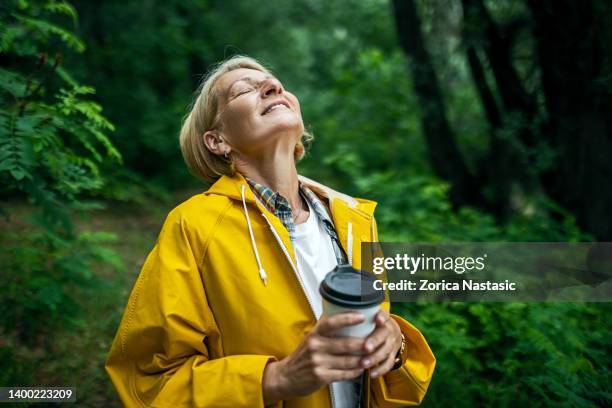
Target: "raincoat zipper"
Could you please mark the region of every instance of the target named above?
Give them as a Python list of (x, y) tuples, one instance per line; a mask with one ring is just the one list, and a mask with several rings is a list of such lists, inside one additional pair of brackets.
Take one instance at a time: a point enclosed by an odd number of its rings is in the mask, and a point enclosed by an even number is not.
[[(292, 268), (297, 278), (302, 290), (302, 292), (308, 303), (311, 311), (316, 321), (317, 319), (311, 299), (308, 295), (303, 282), (295, 264), (294, 263), (284, 243), (273, 226), (264, 213), (261, 214), (268, 224), (274, 236), (286, 257)], [(329, 387), (331, 399), (331, 404), (333, 408), (335, 408), (335, 399), (333, 389), (333, 387), (330, 383)]]

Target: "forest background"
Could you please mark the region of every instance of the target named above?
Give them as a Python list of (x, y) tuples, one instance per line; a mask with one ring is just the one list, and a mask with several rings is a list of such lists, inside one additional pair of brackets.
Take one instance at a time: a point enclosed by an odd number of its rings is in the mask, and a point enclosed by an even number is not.
[[(0, 6), (0, 304), (0, 385), (39, 385), (76, 386), (80, 406), (120, 406), (102, 366), (134, 281), (169, 209), (206, 188), (187, 172), (178, 147), (179, 126), (202, 76), (215, 63), (238, 53), (262, 60), (301, 101), (303, 118), (316, 139), (299, 165), (300, 172), (344, 192), (378, 201), (377, 218), (382, 240), (412, 242), (484, 241), (612, 241), (612, 4), (604, 0), (419, 0), (269, 1), (263, 4), (244, 1), (44, 1), (6, 0)], [(612, 405), (612, 332), (609, 303), (395, 303), (392, 308), (422, 329), (439, 362), (424, 406), (513, 406), (525, 404), (592, 407)]]

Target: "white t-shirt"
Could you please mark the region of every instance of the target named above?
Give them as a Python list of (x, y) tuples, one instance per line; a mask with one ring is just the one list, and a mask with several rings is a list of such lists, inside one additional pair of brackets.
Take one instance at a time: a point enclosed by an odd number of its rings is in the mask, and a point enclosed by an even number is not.
[[(308, 203), (310, 213), (306, 222), (295, 226), (293, 245), (297, 262), (297, 267), (308, 297), (312, 304), (318, 320), (322, 315), (322, 298), (318, 290), (320, 282), (324, 279), (325, 275), (337, 265), (337, 261), (331, 239), (320, 219), (312, 208), (308, 200), (304, 200)], [(335, 408), (354, 408), (356, 404), (354, 392), (354, 386), (352, 381), (339, 381), (331, 384)]]

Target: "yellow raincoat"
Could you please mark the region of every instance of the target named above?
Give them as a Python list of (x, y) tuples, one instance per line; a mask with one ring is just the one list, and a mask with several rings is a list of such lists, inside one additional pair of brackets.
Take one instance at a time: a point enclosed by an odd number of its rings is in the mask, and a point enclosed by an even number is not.
[[(288, 232), (279, 220), (258, 202), (242, 176), (237, 174), (232, 177), (222, 176), (209, 190), (182, 203), (169, 213), (154, 248), (147, 258), (131, 294), (106, 362), (106, 369), (124, 405), (130, 407), (263, 407), (262, 375), (268, 361), (282, 359), (292, 352), (317, 322), (296, 272), (296, 261)], [(435, 358), (421, 333), (403, 318), (393, 315), (408, 341), (404, 366), (372, 381), (366, 376), (368, 402), (370, 407), (394, 407), (419, 404), (426, 393), (435, 365)], [(308, 186), (328, 204), (341, 242), (346, 252), (351, 254), (353, 267), (360, 268), (360, 242), (378, 240), (373, 214), (376, 202), (352, 198), (300, 176), (300, 180)], [(309, 395), (277, 403), (276, 407), (299, 408), (332, 407), (330, 387), (324, 387)], [(389, 311), (389, 301), (381, 305)]]

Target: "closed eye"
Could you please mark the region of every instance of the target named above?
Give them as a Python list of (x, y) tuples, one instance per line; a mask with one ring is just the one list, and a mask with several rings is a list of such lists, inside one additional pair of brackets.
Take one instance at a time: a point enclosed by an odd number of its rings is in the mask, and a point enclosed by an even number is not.
[(247, 85), (247, 86), (243, 88), (238, 91), (233, 95), (232, 99), (234, 99), (242, 95), (246, 94), (255, 90), (255, 87), (250, 85)]
[(240, 79), (234, 82), (237, 83), (242, 82), (247, 86), (240, 89), (237, 93), (231, 92), (234, 84), (230, 85), (230, 91), (233, 95), (230, 99), (234, 99), (240, 96), (256, 90), (260, 88), (267, 78), (273, 78), (267, 74), (266, 78), (261, 80), (254, 80), (253, 78), (247, 77)]
[(236, 96), (239, 96), (250, 92), (254, 90), (254, 88), (250, 87), (248, 88), (246, 88), (238, 92)]

